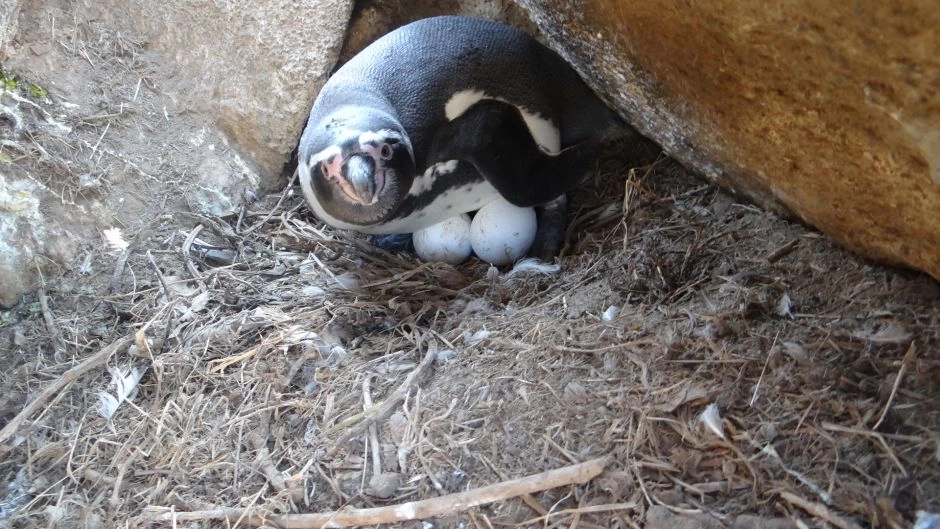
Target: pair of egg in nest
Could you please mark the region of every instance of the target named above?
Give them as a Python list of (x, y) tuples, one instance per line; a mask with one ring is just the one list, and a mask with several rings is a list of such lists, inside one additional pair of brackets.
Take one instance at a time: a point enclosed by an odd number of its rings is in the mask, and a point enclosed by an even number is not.
[(509, 265), (527, 254), (535, 239), (537, 227), (537, 217), (533, 208), (516, 206), (503, 199), (497, 199), (480, 208), (472, 218), (467, 214), (456, 216), (413, 233), (413, 242), (417, 255), (425, 261), (459, 264), (469, 258), (472, 253), (485, 262), (498, 266)]

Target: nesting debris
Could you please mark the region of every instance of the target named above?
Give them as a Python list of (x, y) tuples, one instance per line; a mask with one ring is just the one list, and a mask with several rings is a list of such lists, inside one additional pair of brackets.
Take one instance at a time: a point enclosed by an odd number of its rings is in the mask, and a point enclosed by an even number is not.
[[(668, 159), (625, 170), (614, 156), (600, 166), (600, 177), (573, 197), (572, 229), (559, 262), (514, 273), (472, 260), (458, 266), (421, 262), (410, 254), (385, 252), (357, 236), (328, 229), (307, 215), (295, 193), (268, 197), (226, 217), (167, 214), (126, 235), (128, 246), (115, 254), (104, 240), (86, 250), (91, 257), (45, 289), (45, 310), (37, 297), (1, 315), (0, 376), (0, 494), (5, 522), (15, 528), (54, 524), (60, 527), (196, 523), (207, 527), (330, 523), (379, 524), (432, 515), (436, 527), (537, 524), (555, 527), (676, 527), (710, 520), (724, 527), (894, 526), (924, 522), (940, 510), (937, 466), (940, 388), (940, 288), (925, 276), (876, 266), (854, 258), (795, 224), (760, 212), (690, 178)], [(138, 367), (137, 395), (110, 385), (112, 368)], [(102, 391), (121, 403), (107, 421), (96, 412)], [(545, 472), (568, 472), (563, 481), (543, 482)], [(58, 329), (58, 346), (47, 330)]]

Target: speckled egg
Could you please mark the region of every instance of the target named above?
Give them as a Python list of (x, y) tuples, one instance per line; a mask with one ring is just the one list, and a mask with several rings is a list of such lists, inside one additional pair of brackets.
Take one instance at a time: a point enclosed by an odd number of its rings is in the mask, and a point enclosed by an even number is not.
[(537, 227), (537, 218), (533, 208), (522, 208), (514, 205), (503, 199), (498, 199), (487, 204), (476, 213), (470, 227), (470, 243), (474, 253), (482, 260), (498, 266), (507, 265), (525, 256), (534, 241)]
[(413, 243), (417, 254), (422, 260), (432, 262), (444, 262), (452, 264), (460, 264), (471, 255), (470, 229), (471, 225), (470, 218), (467, 214), (462, 214), (413, 233)]

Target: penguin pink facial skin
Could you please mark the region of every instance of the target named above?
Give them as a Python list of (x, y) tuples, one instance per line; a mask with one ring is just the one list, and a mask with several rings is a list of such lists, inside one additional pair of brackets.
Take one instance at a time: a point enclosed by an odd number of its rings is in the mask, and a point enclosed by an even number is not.
[(367, 133), (360, 135), (355, 145), (351, 145), (344, 149), (337, 146), (331, 146), (312, 158), (319, 160), (318, 167), (323, 177), (339, 186), (349, 199), (365, 206), (370, 206), (376, 203), (384, 190), (386, 167), (386, 163), (394, 157), (396, 148), (401, 142), (400, 134), (390, 131), (383, 131), (387, 134), (377, 133)]

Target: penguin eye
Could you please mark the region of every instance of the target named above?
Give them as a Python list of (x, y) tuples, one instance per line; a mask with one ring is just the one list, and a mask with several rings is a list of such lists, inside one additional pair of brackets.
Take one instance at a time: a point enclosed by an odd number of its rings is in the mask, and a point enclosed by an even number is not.
[(322, 163), (321, 163), (319, 164), (318, 165), (319, 171), (324, 178), (328, 178), (329, 177), (328, 170), (326, 164)]
[(380, 154), (382, 158), (386, 160), (391, 158), (393, 154), (393, 149), (389, 143), (383, 143), (380, 148)]

